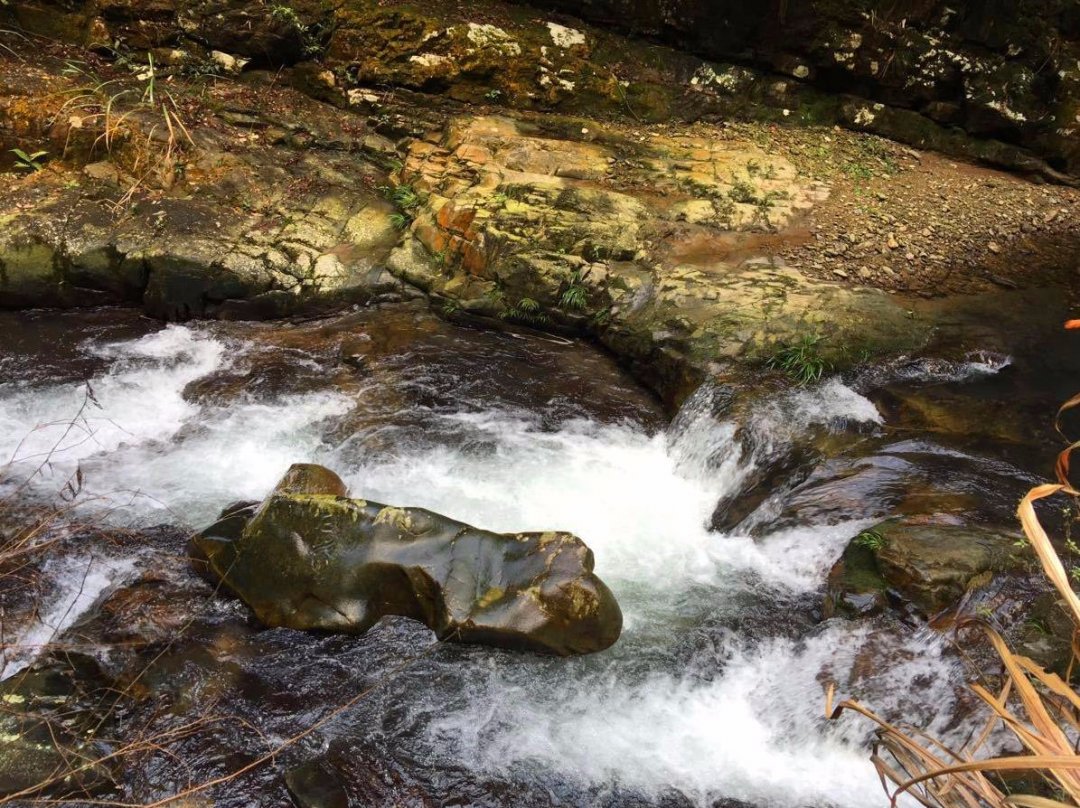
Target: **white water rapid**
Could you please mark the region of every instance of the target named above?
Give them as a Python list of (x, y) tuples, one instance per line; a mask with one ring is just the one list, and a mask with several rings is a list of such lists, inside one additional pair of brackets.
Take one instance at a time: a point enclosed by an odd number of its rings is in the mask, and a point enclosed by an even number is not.
[[(850, 718), (831, 725), (823, 719), (825, 683), (836, 680), (842, 695), (864, 695), (879, 710), (901, 709), (928, 722), (947, 714), (962, 673), (933, 636), (835, 619), (816, 626), (792, 617), (819, 600), (827, 570), (867, 520), (805, 525), (754, 538), (713, 533), (707, 527), (718, 498), (737, 487), (756, 461), (737, 448), (734, 425), (712, 414), (703, 395), (694, 398), (667, 433), (649, 434), (639, 426), (577, 419), (546, 427), (537, 412), (491, 407), (425, 411), (423, 433), (389, 427), (393, 450), (365, 451), (364, 433), (334, 438), (333, 425), (366, 401), (332, 387), (282, 395), (243, 394), (221, 404), (195, 403), (183, 395), (187, 386), (244, 359), (250, 345), (201, 327), (172, 326), (122, 343), (87, 342), (82, 349), (108, 365), (90, 381), (94, 400), (86, 403), (83, 384), (0, 382), (0, 457), (13, 459), (11, 479), (39, 469), (28, 490), (54, 492), (81, 466), (88, 506), (111, 509), (115, 520), (203, 525), (231, 500), (261, 498), (292, 462), (315, 461), (337, 469), (356, 495), (394, 504), (423, 506), (494, 531), (564, 529), (578, 533), (595, 552), (597, 573), (612, 587), (625, 612), (625, 634), (612, 652), (585, 659), (510, 662), (475, 648), (468, 689), (424, 722), (425, 741), (439, 758), (481, 771), (526, 778), (539, 771), (598, 788), (630, 790), (651, 799), (675, 792), (703, 807), (723, 797), (784, 808), (808, 805), (863, 808), (882, 803), (880, 784), (867, 756), (868, 725)], [(835, 380), (775, 402), (750, 423), (761, 445), (784, 442), (809, 427), (875, 427), (881, 416), (867, 399)], [(88, 577), (94, 596), (133, 571), (131, 558), (104, 558)], [(44, 611), (51, 622), (69, 624), (94, 598), (62, 591)], [(439, 440), (443, 434), (469, 435), (469, 442)], [(80, 577), (72, 560), (59, 577)]]

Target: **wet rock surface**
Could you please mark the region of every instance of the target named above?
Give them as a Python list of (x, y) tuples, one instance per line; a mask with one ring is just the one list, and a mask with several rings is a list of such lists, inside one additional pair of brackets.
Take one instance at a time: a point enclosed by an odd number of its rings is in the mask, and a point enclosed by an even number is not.
[(387, 614), (411, 617), (428, 625), (442, 639), (565, 655), (598, 652), (615, 643), (621, 630), (622, 615), (614, 596), (592, 572), (593, 555), (580, 539), (565, 533), (492, 534), (421, 509), (392, 507), (345, 497), (344, 483), (320, 466), (295, 465), (260, 506), (238, 506), (226, 511), (220, 521), (193, 537), (193, 545), (211, 573), (245, 601), (265, 625), (364, 633)]
[[(438, 463), (455, 481), (463, 469), (500, 468), (526, 445), (541, 461), (513, 466), (523, 478), (546, 480), (542, 460), (570, 456), (561, 473), (627, 490), (582, 537), (621, 524), (620, 549), (642, 513), (651, 532), (643, 558), (674, 550), (642, 574), (637, 559), (614, 552), (636, 625), (606, 654), (563, 660), (432, 641), (427, 627), (389, 615), (358, 637), (266, 627), (187, 569), (175, 531), (129, 533), (155, 555), (59, 637), (97, 658), (101, 668), (75, 677), (108, 685), (148, 739), (194, 720), (200, 729), (117, 773), (125, 799), (158, 800), (185, 785), (238, 770), (362, 691), (371, 697), (277, 759), (213, 794), (220, 808), (247, 808), (253, 793), (270, 803), (399, 805), (612, 806), (735, 804), (713, 792), (752, 760), (714, 733), (715, 704), (777, 704), (784, 736), (819, 739), (818, 727), (791, 727), (827, 676), (860, 693), (922, 692), (922, 675), (895, 686), (882, 671), (925, 659), (909, 630), (945, 608), (1000, 620), (1040, 659), (1059, 666), (1069, 645), (1053, 603), (1039, 601), (1037, 624), (1022, 627), (1024, 607), (1046, 593), (1005, 558), (1007, 529), (1018, 495), (1047, 471), (1049, 414), (1077, 376), (1021, 357), (1029, 382), (974, 381), (960, 393), (950, 372), (987, 346), (1005, 353), (1038, 316), (1059, 326), (1076, 279), (1078, 193), (881, 141), (870, 132), (1059, 182), (1075, 171), (1074, 134), (1044, 113), (1075, 94), (1071, 62), (1051, 81), (1050, 64), (1073, 49), (1075, 26), (1045, 7), (1064, 43), (1048, 62), (1038, 34), (994, 32), (979, 11), (920, 8), (909, 27), (885, 14), (874, 31), (843, 2), (795, 7), (783, 25), (804, 32), (722, 65), (519, 5), (360, 2), (275, 4), (136, 2), (0, 4), (0, 308), (134, 304), (158, 319), (296, 317), (268, 326), (199, 325), (192, 344), (220, 338), (229, 358), (175, 390), (176, 433), (122, 437), (116, 450), (136, 468), (166, 501), (183, 475), (162, 478), (156, 454), (209, 446), (237, 420), (279, 419), (283, 434), (314, 433), (312, 455), (343, 460), (360, 481), (391, 464), (402, 477), (382, 482), (388, 502), (415, 464)], [(5, 312), (17, 335), (0, 366), (28, 390), (117, 373), (123, 387), (193, 358), (155, 343), (149, 356), (80, 352), (81, 337), (127, 339), (158, 327), (133, 320), (118, 327)], [(745, 391), (744, 403), (713, 414), (731, 427), (648, 456), (677, 504), (653, 524), (630, 459), (667, 438), (656, 402), (599, 356), (553, 333), (588, 337), (608, 348), (673, 409), (706, 377)], [(820, 409), (808, 422), (783, 406), (753, 426), (758, 407), (788, 382), (770, 363), (783, 350), (803, 351), (872, 399), (883, 419), (831, 417), (835, 387), (802, 386), (793, 397)], [(392, 533), (391, 548), (405, 554), (406, 522), (448, 525), (427, 511), (339, 506), (332, 519)], [(236, 450), (259, 459), (229, 479), (253, 499), (273, 484), (251, 480), (280, 458), (257, 436), (202, 454), (208, 468)], [(384, 606), (415, 616), (436, 601), (428, 582), (398, 579)], [(347, 492), (331, 479), (293, 496), (305, 525)], [(695, 38), (693, 4), (679, 4), (679, 16), (647, 33), (715, 54)], [(850, 542), (854, 531), (891, 517), (911, 532), (875, 549)], [(624, 741), (643, 727), (646, 745), (690, 743), (674, 767)], [(5, 621), (33, 623), (31, 591), (4, 594)], [(831, 804), (834, 794), (780, 792), (763, 804)], [(944, 699), (929, 704), (891, 703), (896, 715), (934, 720)], [(349, 612), (336, 601), (298, 609), (328, 625)], [(752, 22), (777, 9), (713, 7), (705, 11)], [(48, 150), (42, 166), (16, 168), (13, 148)], [(597, 462), (597, 431), (620, 450), (620, 465)], [(300, 318), (357, 303), (369, 307), (330, 321)], [(319, 415), (289, 419), (328, 391), (334, 404)], [(224, 504), (193, 491), (173, 513)], [(487, 478), (467, 498), (466, 509), (494, 502)], [(234, 541), (257, 517), (240, 506), (230, 522)], [(78, 471), (110, 477), (108, 459), (92, 455)], [(802, 16), (844, 20), (824, 38)], [(7, 30), (16, 23), (55, 38), (23, 40)], [(475, 605), (493, 590), (482, 581), (459, 599)], [(1040, 311), (1025, 287), (1054, 285)], [(323, 543), (301, 543), (311, 573)], [(167, 116), (145, 98), (167, 87)], [(589, 16), (617, 6), (601, 0), (575, 10)], [(886, 382), (856, 372), (879, 360)], [(968, 295), (995, 288), (1008, 292), (977, 304)], [(694, 478), (699, 459), (719, 490)], [(652, 7), (637, 3), (625, 18), (642, 20)], [(756, 738), (773, 732), (747, 711)], [(767, 698), (735, 688), (759, 680)], [(544, 650), (578, 650), (545, 637)], [(902, 296), (949, 297), (936, 306)], [(579, 455), (550, 449), (588, 442)]]
[(876, 551), (877, 564), (886, 582), (927, 614), (932, 614), (955, 603), (964, 592), (981, 582), (987, 584), (994, 574), (1017, 566), (1015, 547), (1017, 531), (1004, 529), (990, 530), (955, 524), (943, 519), (938, 525), (929, 519), (923, 524), (909, 519), (905, 522), (886, 523), (877, 528), (884, 545)]
[(0, 796), (71, 798), (109, 791), (116, 781), (116, 765), (104, 760), (113, 747), (108, 741), (110, 716), (100, 700), (109, 684), (93, 658), (75, 653), (41, 661), (34, 668), (0, 682), (0, 697), (4, 708), (0, 720)]
[(868, 529), (855, 538), (830, 575), (831, 600), (836, 607), (858, 615), (878, 612), (883, 608), (885, 592), (890, 591), (929, 617), (957, 605), (966, 593), (991, 584), (995, 574), (1021, 569), (1023, 564), (1016, 546), (1018, 531), (1005, 528), (992, 529), (964, 524), (954, 517), (934, 515), (888, 521)]

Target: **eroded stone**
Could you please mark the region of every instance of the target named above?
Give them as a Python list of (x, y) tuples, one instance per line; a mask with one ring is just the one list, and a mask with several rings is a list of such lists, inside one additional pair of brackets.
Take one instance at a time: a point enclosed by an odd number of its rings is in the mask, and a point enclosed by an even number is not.
[(579, 538), (564, 532), (493, 534), (420, 508), (400, 508), (344, 497), (344, 484), (329, 470), (316, 466), (295, 466), (261, 505), (235, 508), (192, 540), (210, 571), (243, 599), (266, 625), (363, 633), (386, 615), (401, 615), (425, 622), (441, 639), (565, 655), (598, 652), (615, 643), (621, 630), (622, 614), (612, 593), (593, 572), (593, 554)]

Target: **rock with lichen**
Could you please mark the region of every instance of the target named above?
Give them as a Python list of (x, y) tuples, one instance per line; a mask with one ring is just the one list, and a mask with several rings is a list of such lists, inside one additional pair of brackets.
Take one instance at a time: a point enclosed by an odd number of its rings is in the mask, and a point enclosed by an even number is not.
[(596, 337), (631, 364), (646, 383), (676, 405), (721, 362), (758, 359), (811, 333), (824, 336), (837, 364), (851, 356), (898, 353), (918, 347), (927, 330), (893, 299), (876, 290), (815, 281), (780, 261), (749, 262), (757, 244), (790, 227), (829, 196), (827, 187), (799, 173), (791, 162), (750, 142), (658, 133), (632, 140), (615, 127), (563, 123), (533, 124), (501, 116), (459, 116), (450, 122), (440, 142), (412, 141), (396, 181), (422, 199), (404, 240), (388, 259), (389, 271), (466, 314), (503, 318), (528, 327), (559, 327)]
[(296, 465), (261, 504), (228, 509), (219, 521), (193, 538), (194, 550), (208, 571), (249, 605), (262, 622), (271, 626), (364, 633), (385, 615), (400, 615), (426, 623), (440, 639), (564, 655), (593, 653), (611, 646), (620, 634), (623, 616), (612, 593), (593, 572), (593, 554), (578, 537), (562, 532), (499, 534), (481, 530), (423, 509), (387, 506), (344, 496), (345, 486), (332, 472), (319, 466)]

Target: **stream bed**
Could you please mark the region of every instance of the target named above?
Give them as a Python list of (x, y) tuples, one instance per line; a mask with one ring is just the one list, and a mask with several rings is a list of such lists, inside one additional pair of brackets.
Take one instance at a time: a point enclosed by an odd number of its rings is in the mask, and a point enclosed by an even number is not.
[[(973, 726), (964, 661), (947, 636), (889, 614), (860, 620), (823, 619), (823, 591), (830, 568), (854, 535), (890, 515), (948, 510), (967, 520), (1007, 524), (1022, 492), (1049, 472), (1053, 407), (1075, 375), (1071, 358), (1048, 370), (1038, 359), (1055, 333), (1049, 317), (1026, 343), (985, 346), (970, 328), (936, 356), (790, 390), (704, 386), (673, 419), (606, 355), (581, 343), (523, 333), (482, 331), (445, 324), (420, 307), (402, 306), (292, 324), (208, 323), (168, 326), (122, 310), (0, 314), (0, 459), (9, 459), (0, 496), (28, 504), (69, 497), (55, 549), (41, 564), (35, 591), (43, 605), (4, 627), (4, 675), (17, 675), (52, 646), (92, 658), (100, 674), (131, 683), (129, 702), (115, 709), (115, 732), (152, 736), (198, 720), (201, 730), (172, 740), (169, 754), (148, 751), (119, 775), (120, 798), (141, 804), (238, 769), (363, 691), (369, 694), (268, 763), (210, 792), (216, 806), (339, 805), (406, 806), (827, 806), (859, 808), (882, 803), (881, 786), (867, 755), (872, 726), (854, 717), (825, 721), (825, 686), (961, 742)], [(232, 501), (261, 498), (293, 462), (320, 462), (341, 474), (354, 496), (433, 510), (492, 531), (570, 530), (583, 538), (624, 611), (624, 634), (611, 650), (585, 658), (558, 659), (434, 641), (431, 631), (406, 619), (386, 619), (361, 638), (259, 628), (241, 604), (216, 593), (186, 566), (185, 539)], [(716, 508), (752, 483), (757, 472), (800, 450), (804, 459), (735, 523), (716, 530)], [(8, 615), (19, 615), (19, 592), (6, 592)]]

